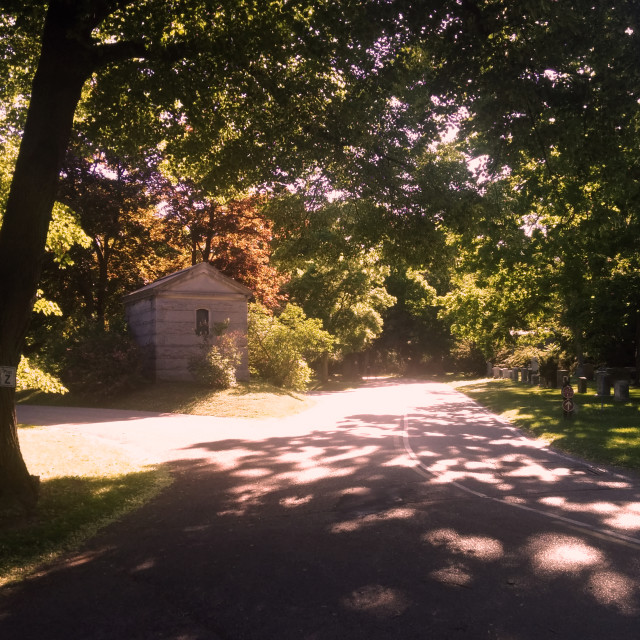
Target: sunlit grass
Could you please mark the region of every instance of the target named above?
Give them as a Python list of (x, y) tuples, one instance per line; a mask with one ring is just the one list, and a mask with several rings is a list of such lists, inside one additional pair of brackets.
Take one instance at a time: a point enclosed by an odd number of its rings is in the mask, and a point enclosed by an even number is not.
[(239, 383), (237, 387), (226, 390), (214, 390), (191, 383), (166, 383), (150, 384), (117, 397), (104, 400), (82, 397), (70, 393), (63, 396), (38, 392), (24, 392), (19, 395), (19, 402), (32, 404), (66, 406), (77, 406), (199, 415), (206, 415), (222, 417), (255, 418), (285, 417), (310, 408), (314, 403), (313, 399), (303, 394), (283, 390), (266, 383), (258, 382)]
[(574, 395), (575, 409), (572, 419), (564, 419), (560, 389), (544, 389), (501, 379), (484, 379), (452, 383), (458, 389), (483, 405), (522, 428), (551, 443), (559, 449), (579, 455), (594, 461), (640, 469), (640, 389), (632, 388), (630, 392), (631, 402), (624, 404), (615, 402), (612, 398), (604, 403), (595, 395), (594, 387), (590, 386), (587, 393)]
[(0, 585), (19, 579), (63, 552), (74, 548), (111, 522), (150, 499), (171, 482), (166, 470), (142, 465), (115, 445), (44, 427), (20, 428), (19, 437), (24, 458), (31, 473), (41, 477), (40, 499), (35, 513), (27, 517), (14, 505), (0, 504)]

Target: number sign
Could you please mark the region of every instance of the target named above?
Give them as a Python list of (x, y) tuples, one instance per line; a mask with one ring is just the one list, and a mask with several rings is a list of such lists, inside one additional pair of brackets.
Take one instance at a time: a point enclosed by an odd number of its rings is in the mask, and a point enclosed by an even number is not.
[(5, 387), (16, 388), (16, 367), (0, 366), (0, 387)]

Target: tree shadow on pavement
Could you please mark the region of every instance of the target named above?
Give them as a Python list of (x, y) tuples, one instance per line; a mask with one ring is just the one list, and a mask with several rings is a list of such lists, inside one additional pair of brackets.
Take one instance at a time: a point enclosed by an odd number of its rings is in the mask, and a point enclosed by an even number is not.
[(573, 467), (565, 460), (526, 446), (520, 435), (469, 403), (439, 403), (437, 392), (432, 404), (404, 413), (376, 412), (348, 416), (332, 428), (289, 437), (238, 438), (194, 444), (170, 464), (177, 480), (163, 495), (92, 541), (85, 551), (47, 569), (42, 575), (11, 590), (0, 602), (0, 635), (9, 638), (122, 638), (299, 640), (496, 638), (514, 640), (615, 638), (629, 640), (638, 638), (640, 546), (558, 519), (583, 514), (593, 526), (610, 526), (614, 513), (640, 516), (638, 496), (633, 486), (606, 486), (606, 482), (625, 482), (605, 473), (593, 483), (593, 473)]

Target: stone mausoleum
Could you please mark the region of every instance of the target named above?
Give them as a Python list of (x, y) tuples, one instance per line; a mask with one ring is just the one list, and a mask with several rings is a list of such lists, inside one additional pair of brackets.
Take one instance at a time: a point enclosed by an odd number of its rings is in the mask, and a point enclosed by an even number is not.
[(236, 331), (242, 335), (243, 360), (236, 374), (239, 380), (249, 379), (247, 343), (248, 301), (252, 295), (252, 291), (222, 273), (209, 263), (201, 263), (162, 278), (125, 296), (124, 301), (126, 318), (131, 332), (137, 343), (147, 350), (149, 361), (147, 367), (151, 375), (158, 381), (184, 381), (193, 380), (188, 368), (189, 357), (197, 352), (203, 341), (203, 334), (213, 335), (214, 324), (228, 322), (227, 332)]

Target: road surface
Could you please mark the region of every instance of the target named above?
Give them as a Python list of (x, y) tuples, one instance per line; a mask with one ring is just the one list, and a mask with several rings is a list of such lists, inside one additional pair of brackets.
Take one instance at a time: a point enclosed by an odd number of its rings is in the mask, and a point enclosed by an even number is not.
[(164, 494), (98, 535), (80, 551), (56, 563), (41, 575), (0, 594), (0, 638), (47, 639), (287, 640), (494, 639), (507, 640), (640, 638), (640, 484), (637, 479), (555, 454), (444, 384), (371, 380), (362, 389), (320, 396), (314, 409), (288, 419), (260, 421), (21, 407), (20, 419), (119, 443), (149, 463), (169, 464), (177, 479)]

